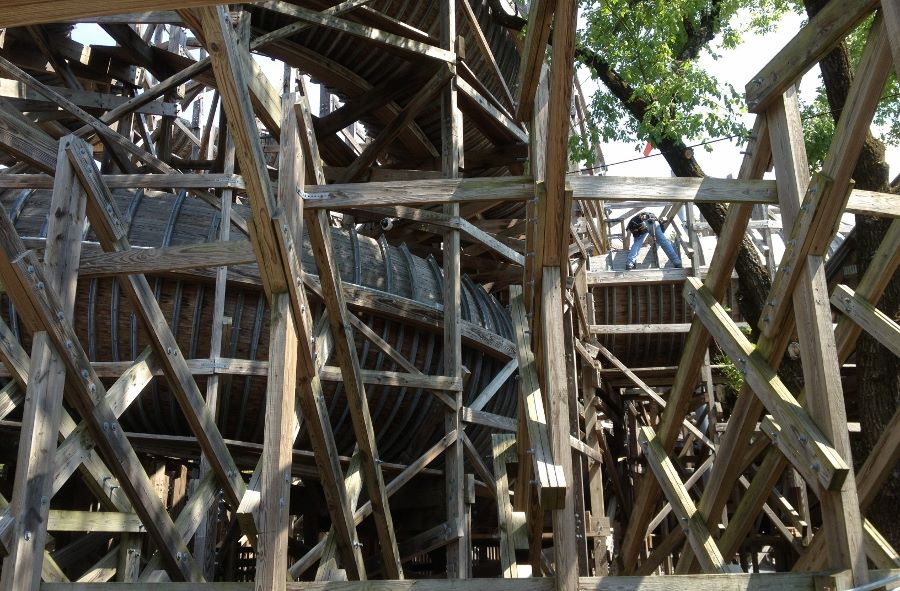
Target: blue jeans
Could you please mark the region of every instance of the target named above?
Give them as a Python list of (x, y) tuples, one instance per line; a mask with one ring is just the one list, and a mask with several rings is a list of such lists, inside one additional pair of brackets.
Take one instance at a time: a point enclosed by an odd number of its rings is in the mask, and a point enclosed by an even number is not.
[(649, 221), (645, 221), (644, 226), (645, 232), (637, 236), (633, 236), (633, 242), (629, 251), (626, 264), (629, 266), (634, 263), (644, 242), (652, 230), (655, 234), (656, 242), (663, 250), (667, 257), (674, 266), (681, 267), (681, 260), (672, 244), (667, 238), (658, 222)]

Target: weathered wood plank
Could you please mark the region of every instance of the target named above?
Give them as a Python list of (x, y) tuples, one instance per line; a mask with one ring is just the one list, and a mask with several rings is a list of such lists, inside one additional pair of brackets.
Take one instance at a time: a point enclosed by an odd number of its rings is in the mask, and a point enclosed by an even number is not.
[[(239, 504), (246, 486), (227, 448), (213, 417), (202, 396), (168, 323), (144, 275), (129, 275), (120, 280), (121, 289), (133, 304), (136, 312), (143, 322), (155, 352), (188, 423), (200, 442), (224, 490), (229, 503), (236, 508)], [(105, 251), (124, 251), (130, 248), (123, 222), (115, 201), (92, 160), (88, 145), (81, 140), (75, 140), (68, 148), (69, 157), (89, 196), (87, 211), (94, 232)]]
[(541, 502), (546, 509), (559, 507), (567, 484), (561, 467), (555, 463), (552, 451), (548, 423), (538, 379), (534, 355), (531, 350), (530, 339), (528, 335), (530, 331), (525, 312), (521, 288), (517, 286), (510, 286), (510, 307), (513, 324), (516, 332), (517, 354), (519, 365), (519, 389), (528, 438), (527, 442), (519, 441), (519, 446), (527, 444), (534, 467), (534, 474), (540, 494)]
[(258, 519), (259, 531), (257, 551), (256, 588), (259, 591), (284, 590), (286, 582), (288, 539), (290, 522), (289, 507), (291, 480), (292, 451), (294, 438), (294, 406), (296, 382), (297, 340), (296, 326), (293, 320), (289, 298), (285, 293), (274, 295), (270, 325), (269, 358), (269, 371), (267, 376), (264, 439), (264, 452), (262, 457), (261, 500)]
[(849, 0), (846, 2), (834, 3), (824, 8), (802, 28), (798, 34), (759, 72), (747, 83), (745, 96), (749, 111), (756, 113), (761, 113), (822, 57), (858, 23), (878, 5), (878, 0)]
[(523, 122), (531, 119), (534, 107), (535, 94), (541, 74), (547, 44), (549, 39), (551, 22), (555, 8), (555, 3), (548, 0), (539, 0), (530, 5), (527, 32), (519, 70), (519, 76), (516, 97), (516, 119)]
[(124, 275), (162, 273), (176, 271), (254, 263), (256, 258), (250, 241), (230, 240), (165, 247), (151, 248), (133, 247), (127, 250), (88, 254), (83, 257), (79, 271), (79, 275), (84, 278)]
[(363, 481), (372, 500), (385, 572), (391, 579), (403, 579), (402, 569), (390, 510), (384, 488), (384, 481), (370, 412), (363, 382), (349, 315), (341, 286), (341, 279), (331, 244), (331, 231), (326, 210), (321, 210), (307, 214), (306, 221), (310, 241), (319, 271), (319, 277), (333, 334), (335, 338), (335, 352), (344, 380), (344, 387), (362, 461)]
[(690, 278), (686, 281), (684, 294), (695, 313), (744, 375), (747, 384), (762, 401), (780, 424), (786, 427), (784, 437), (779, 438), (779, 446), (795, 467), (811, 482), (817, 482), (827, 490), (836, 490), (841, 487), (849, 468), (844, 460), (829, 443), (829, 439), (825, 436), (799, 404), (758, 350), (734, 324), (724, 309), (697, 279)]
[(201, 576), (185, 544), (156, 494), (133, 449), (119, 426), (115, 415), (106, 402), (106, 391), (100, 379), (93, 371), (88, 357), (79, 343), (71, 324), (66, 321), (54, 289), (50, 285), (33, 253), (26, 251), (5, 211), (0, 211), (0, 234), (2, 241), (0, 252), (0, 277), (12, 296), (24, 321), (34, 330), (46, 330), (57, 350), (67, 352), (60, 357), (65, 361), (70, 386), (71, 401), (89, 425), (98, 447), (110, 461), (110, 467), (149, 532), (161, 549), (167, 569), (175, 579), (202, 580)]
[[(47, 537), (47, 516), (52, 487), (52, 470), (62, 415), (62, 403), (66, 369), (45, 333), (37, 333), (32, 344), (30, 375), (26, 388), (23, 423), (28, 426), (20, 435), (10, 515), (14, 522), (12, 544), (7, 546), (8, 556), (4, 563), (2, 583), (4, 589), (10, 591), (38, 589), (41, 577), (43, 552)], [(51, 203), (47, 245), (47, 275), (50, 287), (57, 291), (61, 298), (61, 312), (70, 323), (73, 319), (78, 262), (80, 257), (86, 198), (66, 158), (67, 139), (59, 143), (55, 182)]]
[[(48, 87), (58, 94), (70, 100), (76, 105), (87, 108), (109, 110), (124, 103), (129, 99), (119, 95), (59, 87)], [(27, 106), (21, 102), (25, 101), (32, 105), (36, 103), (49, 103), (48, 99), (42, 95), (33, 91), (17, 82), (6, 78), (0, 78), (0, 96), (10, 99), (13, 105)], [(134, 111), (148, 114), (173, 117), (177, 116), (178, 111), (175, 103), (166, 103), (159, 101), (153, 101), (139, 107)]]
[(456, 59), (455, 52), (450, 51), (394, 34), (385, 32), (368, 26), (304, 8), (294, 4), (276, 0), (255, 3), (260, 7), (291, 16), (335, 30), (349, 34), (378, 44), (423, 56), (444, 62), (455, 63)]
[(831, 296), (831, 303), (846, 316), (858, 324), (867, 332), (896, 355), (900, 358), (900, 326), (885, 314), (845, 285), (837, 285)]
[(705, 521), (698, 512), (694, 503), (680, 479), (678, 473), (651, 427), (642, 427), (639, 432), (639, 440), (649, 465), (683, 527), (687, 529), (687, 537), (705, 572), (726, 573), (725, 562), (713, 538)]
[(29, 0), (10, 0), (0, 18), (0, 27), (10, 27), (49, 22), (56, 22), (87, 19), (91, 17), (129, 13), (207, 5), (216, 3), (208, 0), (187, 0), (183, 1), (167, 0), (125, 0), (112, 4), (100, 1), (50, 0), (35, 3)]

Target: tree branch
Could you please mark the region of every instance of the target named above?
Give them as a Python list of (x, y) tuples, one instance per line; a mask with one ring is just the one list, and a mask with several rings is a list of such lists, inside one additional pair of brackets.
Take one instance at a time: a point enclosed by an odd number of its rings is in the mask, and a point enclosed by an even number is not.
[(488, 0), (488, 4), (490, 8), (494, 20), (502, 26), (519, 31), (523, 30), (527, 24), (527, 19), (507, 13), (500, 0)]
[(720, 0), (712, 0), (708, 10), (702, 12), (699, 19), (699, 23), (696, 27), (689, 17), (683, 18), (683, 24), (686, 35), (686, 39), (676, 57), (676, 61), (689, 61), (697, 58), (701, 49), (708, 43), (714, 39), (720, 28), (719, 23), (721, 11)]

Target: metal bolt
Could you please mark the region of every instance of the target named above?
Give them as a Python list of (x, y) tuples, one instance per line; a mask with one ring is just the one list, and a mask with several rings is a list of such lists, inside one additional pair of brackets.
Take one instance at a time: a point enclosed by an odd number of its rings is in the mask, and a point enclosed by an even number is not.
[(36, 287), (38, 290), (42, 290), (44, 288), (44, 284), (42, 281), (38, 281), (36, 285)]
[(812, 471), (818, 473), (821, 469), (821, 465), (817, 462), (816, 462), (811, 465), (811, 467)]
[(64, 320), (64, 315), (62, 311), (58, 311), (57, 313), (57, 317), (60, 321)]
[(28, 265), (27, 269), (28, 273), (34, 273), (35, 269), (36, 268), (32, 265)]
[(32, 532), (30, 530), (26, 530), (24, 533), (24, 537), (25, 541), (30, 541), (32, 536)]
[(87, 369), (82, 369), (80, 373), (82, 378), (86, 379), (89, 377), (89, 373)]
[(102, 427), (103, 431), (109, 431), (110, 425), (110, 423), (108, 422), (104, 422)]

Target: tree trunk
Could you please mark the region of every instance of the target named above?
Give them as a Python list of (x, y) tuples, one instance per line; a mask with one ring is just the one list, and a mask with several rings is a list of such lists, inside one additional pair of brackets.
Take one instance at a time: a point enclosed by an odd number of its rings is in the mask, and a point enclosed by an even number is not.
[[(854, 462), (858, 467), (872, 451), (886, 425), (900, 406), (900, 365), (893, 354), (863, 331), (856, 348), (857, 383), (856, 404), (859, 412), (862, 431), (861, 441), (854, 448)], [(828, 100), (836, 122), (845, 103), (853, 77), (850, 56), (846, 44), (842, 43), (824, 58), (820, 64)], [(895, 469), (866, 515), (894, 547), (900, 546), (900, 520), (897, 516), (897, 508), (900, 504), (900, 472)], [(884, 144), (867, 132), (867, 137), (853, 175), (858, 190), (890, 191), (888, 167), (884, 159)], [(861, 277), (892, 222), (888, 219), (856, 215), (858, 268)], [(877, 306), (894, 321), (900, 321), (900, 280), (896, 272)], [(828, 0), (803, 0), (810, 18), (824, 7)]]

